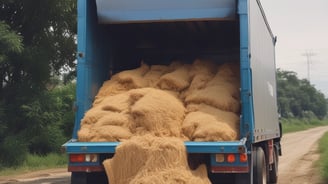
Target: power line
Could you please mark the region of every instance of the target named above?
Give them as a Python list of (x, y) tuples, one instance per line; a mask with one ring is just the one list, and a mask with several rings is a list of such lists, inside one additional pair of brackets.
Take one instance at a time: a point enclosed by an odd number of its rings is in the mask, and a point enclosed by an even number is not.
[(311, 57), (316, 55), (318, 54), (316, 54), (311, 51), (306, 51), (306, 52), (301, 55), (304, 56), (305, 56), (307, 61), (307, 78), (310, 83), (310, 66), (312, 63)]

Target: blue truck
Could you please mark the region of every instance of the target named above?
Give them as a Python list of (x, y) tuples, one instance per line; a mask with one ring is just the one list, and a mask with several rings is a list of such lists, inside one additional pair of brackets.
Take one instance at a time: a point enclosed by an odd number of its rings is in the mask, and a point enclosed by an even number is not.
[(187, 61), (199, 57), (204, 57), (223, 62), (236, 61), (240, 63), (240, 97), (241, 101), (240, 124), (240, 137), (239, 141), (215, 142), (185, 142), (190, 160), (206, 163), (208, 170), (208, 175), (212, 183), (264, 184), (277, 182), (278, 164), (278, 158), (281, 153), (280, 141), (281, 137), (281, 127), (279, 123), (276, 98), (275, 53), (275, 47), (276, 39), (273, 34), (264, 13), (260, 0), (133, 0), (78, 0), (78, 32), (77, 39), (78, 43), (77, 84), (76, 117), (72, 139), (63, 145), (69, 157), (68, 169), (71, 173), (71, 184), (108, 183), (102, 164), (103, 160), (113, 157), (115, 149), (119, 142), (79, 142), (77, 135), (83, 115), (92, 105), (94, 98), (103, 82), (109, 79), (111, 75), (123, 70), (138, 68), (141, 58), (149, 64), (166, 64), (174, 58), (181, 58)]

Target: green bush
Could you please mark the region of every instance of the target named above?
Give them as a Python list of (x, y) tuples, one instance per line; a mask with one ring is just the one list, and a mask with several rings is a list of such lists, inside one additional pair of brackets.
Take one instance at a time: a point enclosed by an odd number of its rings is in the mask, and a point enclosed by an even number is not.
[(0, 150), (1, 154), (0, 155), (0, 167), (8, 167), (10, 166), (17, 167), (23, 164), (27, 157), (28, 151), (27, 147), (26, 142), (25, 140), (18, 136), (8, 136), (4, 138), (4, 139), (1, 143)]
[(28, 123), (29, 124), (29, 128), (25, 130), (27, 136), (29, 141), (28, 144), (29, 152), (33, 154), (45, 155), (52, 152), (59, 152), (62, 144), (70, 138), (74, 124), (74, 113), (72, 107), (75, 97), (75, 84), (71, 83), (72, 84), (62, 85), (56, 87), (50, 91), (45, 92), (32, 102), (21, 107), (23, 111), (23, 115)]

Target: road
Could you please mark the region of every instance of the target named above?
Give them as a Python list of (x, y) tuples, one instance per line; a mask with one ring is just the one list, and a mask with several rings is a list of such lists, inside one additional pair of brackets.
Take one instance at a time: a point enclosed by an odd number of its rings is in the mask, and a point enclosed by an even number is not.
[(280, 157), (279, 164), (279, 171), (278, 184), (321, 184), (318, 171), (313, 168), (313, 162), (319, 158), (319, 154), (317, 152), (317, 141), (322, 137), (324, 133), (328, 131), (328, 126), (323, 127), (319, 127), (304, 131), (283, 135), (282, 142), (282, 146), (283, 156)]
[(69, 184), (70, 182), (70, 174), (65, 167), (60, 169), (50, 169), (33, 172), (20, 175), (16, 176), (8, 177), (4, 176), (0, 176), (0, 184)]
[[(287, 134), (283, 136), (282, 140), (283, 154), (280, 158), (279, 163), (279, 184), (321, 184), (318, 172), (313, 168), (313, 162), (317, 160), (319, 156), (317, 152), (317, 142), (324, 133), (328, 131), (328, 126), (322, 127), (315, 128), (305, 131)], [(66, 172), (66, 169), (52, 169), (50, 170), (45, 170), (26, 174), (12, 177), (0, 176), (0, 184), (69, 184), (70, 178), (70, 173)]]

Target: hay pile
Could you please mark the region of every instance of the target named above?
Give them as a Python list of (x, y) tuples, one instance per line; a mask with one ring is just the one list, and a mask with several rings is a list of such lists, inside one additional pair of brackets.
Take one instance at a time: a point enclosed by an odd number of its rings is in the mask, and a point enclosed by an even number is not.
[(116, 152), (114, 158), (103, 161), (109, 179), (109, 183), (120, 184), (163, 184), (172, 183), (199, 184), (209, 184), (210, 182), (207, 176), (207, 171), (205, 166), (203, 165), (194, 171), (189, 169), (185, 147), (183, 143), (180, 139), (172, 137), (159, 137), (147, 135), (143, 136), (136, 136), (127, 141), (123, 142), (116, 148)]
[(210, 61), (197, 60), (192, 64), (183, 64), (179, 62), (173, 62), (169, 66), (159, 65), (150, 66), (143, 64), (137, 69), (125, 71), (116, 74), (101, 87), (90, 110), (86, 112), (81, 124), (78, 134), (79, 141), (92, 142), (100, 142), (105, 141), (114, 142), (118, 141), (122, 142), (117, 148), (115, 155), (112, 159), (103, 162), (110, 181), (115, 184), (126, 183), (136, 184), (147, 183), (208, 183), (206, 167), (202, 166), (194, 171), (189, 168), (186, 156), (186, 152), (183, 141), (231, 141), (239, 139), (239, 114), (240, 110), (239, 95), (239, 64), (228, 64), (218, 65)]

